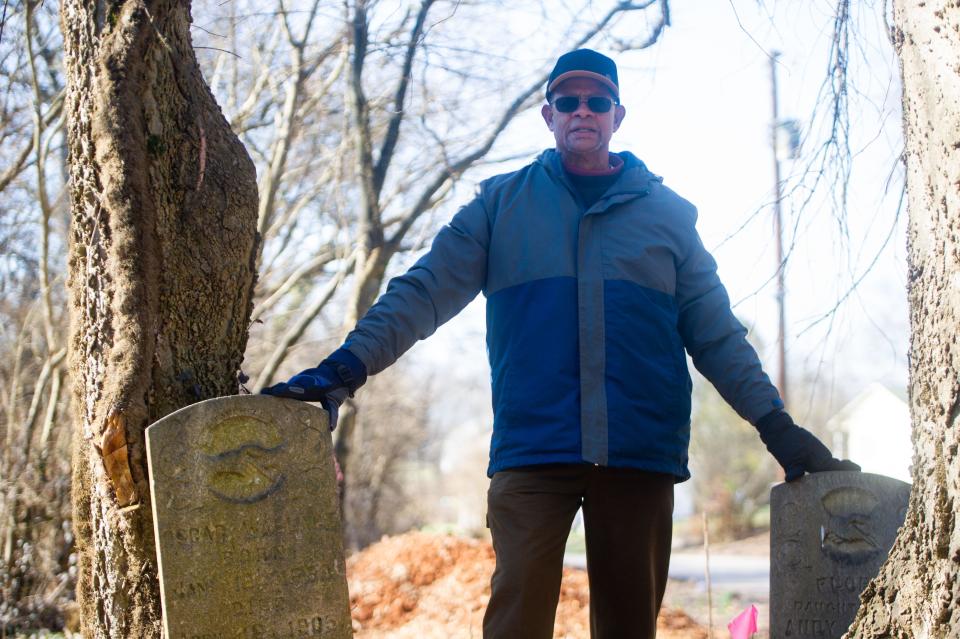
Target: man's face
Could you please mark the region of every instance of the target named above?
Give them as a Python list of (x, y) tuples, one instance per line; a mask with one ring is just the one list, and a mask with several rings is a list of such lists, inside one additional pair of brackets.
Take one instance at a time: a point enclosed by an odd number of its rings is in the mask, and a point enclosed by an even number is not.
[[(598, 81), (588, 78), (571, 78), (560, 84), (551, 95), (552, 104), (544, 105), (541, 112), (548, 127), (554, 134), (557, 149), (562, 155), (595, 156), (605, 162), (613, 132), (618, 129), (625, 114), (625, 109), (620, 105), (616, 105), (605, 113), (594, 113), (586, 103), (585, 99), (594, 96), (612, 98), (610, 91)], [(581, 97), (581, 102), (576, 110), (570, 113), (562, 113), (554, 107), (557, 97)]]

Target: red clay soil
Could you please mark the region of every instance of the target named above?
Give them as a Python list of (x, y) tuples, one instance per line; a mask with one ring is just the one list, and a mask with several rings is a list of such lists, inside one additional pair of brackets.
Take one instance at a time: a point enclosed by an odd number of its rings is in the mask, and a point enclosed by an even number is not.
[[(482, 617), (490, 594), (489, 583), (494, 565), (493, 551), (490, 543), (452, 536), (414, 532), (384, 539), (350, 558), (347, 567), (355, 639), (479, 639), (482, 635)], [(587, 576), (583, 570), (565, 569), (554, 634), (555, 638), (585, 639), (589, 637)], [(663, 609), (658, 624), (658, 639), (706, 639), (707, 632), (681, 611)]]

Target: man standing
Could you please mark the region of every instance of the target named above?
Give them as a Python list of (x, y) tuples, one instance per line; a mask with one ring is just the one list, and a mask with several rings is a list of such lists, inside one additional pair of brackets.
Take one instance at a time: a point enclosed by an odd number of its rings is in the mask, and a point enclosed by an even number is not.
[(551, 638), (559, 593), (564, 545), (577, 510), (583, 508), (591, 598), (591, 635), (597, 639), (654, 637), (669, 564), (674, 483), (687, 479), (691, 384), (684, 353), (742, 417), (752, 423), (791, 481), (808, 472), (859, 469), (853, 462), (836, 460), (817, 438), (793, 423), (730, 308), (729, 298), (695, 229), (696, 208), (668, 188), (631, 152), (609, 153), (609, 143), (624, 119), (615, 62), (593, 50), (580, 49), (561, 56), (548, 80), (542, 116), (556, 143), (525, 168), (482, 181), (477, 195), (438, 233), (429, 252), (406, 273), (396, 278), (338, 349), (319, 365), (263, 392), (325, 404), (333, 413), (344, 397), (466, 306), (481, 290), (487, 298), (487, 342), (492, 376), (494, 420), (489, 469), (488, 520), (497, 560), (484, 625), (485, 638)]

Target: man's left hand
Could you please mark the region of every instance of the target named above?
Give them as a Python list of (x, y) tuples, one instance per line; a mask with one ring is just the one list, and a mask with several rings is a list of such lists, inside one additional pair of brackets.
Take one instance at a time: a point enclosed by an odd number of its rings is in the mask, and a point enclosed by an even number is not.
[(777, 410), (758, 420), (756, 426), (762, 440), (769, 451), (783, 468), (785, 473), (785, 480), (789, 482), (800, 478), (806, 473), (830, 471), (861, 471), (860, 466), (849, 460), (842, 460), (835, 458), (827, 447), (815, 436), (807, 430), (795, 424), (789, 414), (781, 410)]

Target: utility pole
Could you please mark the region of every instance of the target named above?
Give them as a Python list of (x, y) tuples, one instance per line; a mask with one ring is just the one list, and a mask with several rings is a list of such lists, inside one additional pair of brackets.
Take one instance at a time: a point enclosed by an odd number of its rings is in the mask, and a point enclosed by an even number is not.
[(783, 401), (786, 406), (788, 402), (787, 372), (785, 337), (785, 271), (782, 230), (781, 181), (780, 160), (778, 154), (778, 136), (781, 122), (778, 109), (777, 64), (781, 52), (774, 51), (770, 56), (772, 107), (773, 118), (771, 128), (771, 146), (773, 158), (775, 199), (774, 204), (774, 230), (776, 246), (777, 274), (777, 291), (776, 296), (779, 314), (778, 336), (779, 366), (777, 384)]

